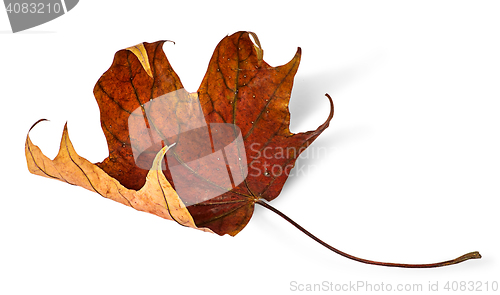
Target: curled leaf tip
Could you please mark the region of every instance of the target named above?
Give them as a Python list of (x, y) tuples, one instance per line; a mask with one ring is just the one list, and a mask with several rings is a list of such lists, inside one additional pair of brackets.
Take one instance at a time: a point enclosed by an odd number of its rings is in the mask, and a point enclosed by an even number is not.
[(28, 132), (29, 132), (39, 123), (43, 121), (50, 121), (47, 119), (40, 119), (34, 123), (29, 129)]
[(149, 77), (153, 78), (153, 75), (147, 52), (144, 46), (144, 42), (127, 48), (125, 49), (131, 52), (136, 56), (146, 72), (149, 76)]
[(259, 62), (263, 60), (263, 50), (261, 46), (260, 42), (257, 35), (253, 32), (249, 31), (247, 33), (251, 36), (251, 40), (254, 45), (255, 51), (256, 49), (257, 57)]

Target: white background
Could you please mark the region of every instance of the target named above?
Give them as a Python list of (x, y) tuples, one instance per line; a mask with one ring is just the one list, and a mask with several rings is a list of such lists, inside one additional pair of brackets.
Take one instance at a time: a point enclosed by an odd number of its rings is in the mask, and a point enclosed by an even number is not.
[[(373, 284), (422, 284), (425, 292), (430, 281), (442, 288), (447, 281), (479, 281), (484, 283), (500, 282), (499, 208), (500, 186), (500, 3), (496, 1), (285, 1), (278, 3), (271, 1), (81, 1), (72, 11), (52, 22), (12, 35), (6, 12), (0, 12), (0, 57), (1, 139), (0, 266), (0, 294), (216, 294), (273, 294), (304, 293), (290, 290), (290, 282), (347, 284), (363, 280)], [(41, 117), (51, 120), (38, 125), (31, 133), (32, 140), (49, 157), (55, 157), (65, 121), (77, 153), (95, 163), (107, 157), (107, 144), (100, 128), (98, 107), (92, 93), (95, 82), (110, 66), (115, 52), (131, 45), (165, 39), (177, 42), (164, 44), (164, 51), (189, 92), (197, 91), (214, 48), (223, 37), (240, 30), (257, 32), (264, 50), (264, 59), (274, 67), (290, 61), (299, 45), (304, 53), (296, 78), (290, 106), (292, 133), (314, 129), (328, 117), (327, 92), (334, 98), (335, 115), (329, 127), (309, 149), (322, 152), (299, 159), (300, 174), (290, 178), (273, 205), (328, 243), (353, 255), (374, 260), (413, 263), (426, 263), (451, 259), (478, 249), (484, 258), (438, 269), (402, 269), (371, 266), (345, 259), (320, 246), (274, 214), (258, 206), (249, 224), (237, 237), (219, 236), (181, 227), (175, 223), (116, 203), (84, 189), (28, 173), (23, 146), (28, 128)]]

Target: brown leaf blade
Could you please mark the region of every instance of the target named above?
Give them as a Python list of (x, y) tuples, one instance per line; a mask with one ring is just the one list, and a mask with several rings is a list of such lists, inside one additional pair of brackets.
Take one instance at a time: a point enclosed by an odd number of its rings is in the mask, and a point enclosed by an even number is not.
[[(187, 93), (183, 88), (181, 81), (172, 68), (162, 49), (163, 41), (151, 43), (143, 43), (117, 52), (110, 67), (100, 78), (94, 88), (94, 95), (99, 105), (102, 129), (107, 141), (110, 156), (97, 165), (127, 188), (138, 190), (144, 185), (147, 173), (150, 166), (156, 154), (163, 147), (160, 146), (153, 152), (141, 159), (144, 164), (136, 163), (130, 138), (129, 125), (129, 119), (135, 110), (139, 110), (138, 116), (149, 128), (153, 128), (146, 115), (146, 110), (143, 106), (155, 98), (177, 92), (186, 97)], [(171, 121), (170, 125), (165, 126), (161, 131), (176, 130), (175, 121)], [(169, 118), (175, 115), (175, 109), (169, 111), (162, 115)], [(130, 48), (142, 48), (135, 50)]]
[[(97, 82), (94, 91), (101, 115), (101, 126), (108, 144), (109, 156), (103, 161), (94, 165), (75, 156), (81, 163), (75, 173), (79, 178), (75, 179), (63, 169), (75, 169), (72, 155), (77, 155), (70, 145), (65, 128), (60, 155), (53, 162), (40, 156), (41, 152), (27, 138), (27, 157), (32, 156), (30, 170), (33, 173), (79, 185), (132, 207), (174, 220), (191, 227), (206, 228), (220, 235), (235, 235), (244, 228), (252, 216), (255, 203), (261, 199), (272, 200), (278, 196), (297, 158), (327, 127), (333, 115), (333, 104), (330, 98), (331, 112), (325, 123), (313, 131), (295, 134), (289, 131), (290, 116), (288, 105), (294, 77), (300, 62), (300, 48), (289, 63), (274, 68), (263, 61), (263, 51), (256, 35), (250, 32), (239, 32), (224, 38), (215, 49), (206, 74), (197, 93), (187, 93), (162, 50), (163, 41), (139, 44), (117, 52), (110, 67)], [(173, 192), (174, 198), (165, 198), (165, 192)], [(179, 216), (170, 211), (170, 201), (174, 212), (181, 212)], [(167, 153), (168, 146), (173, 148)]]

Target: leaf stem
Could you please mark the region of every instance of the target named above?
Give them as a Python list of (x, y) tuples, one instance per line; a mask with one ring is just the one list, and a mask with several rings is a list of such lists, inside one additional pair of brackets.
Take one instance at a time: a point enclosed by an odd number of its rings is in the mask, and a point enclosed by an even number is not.
[(326, 243), (312, 234), (280, 211), (267, 203), (259, 199), (256, 203), (272, 211), (290, 223), (302, 232), (320, 244), (332, 251), (340, 255), (353, 260), (364, 263), (368, 264), (391, 267), (412, 268), (433, 268), (456, 264), (463, 262), (470, 259), (478, 259), (482, 257), (477, 251), (468, 253), (457, 258), (450, 260), (441, 262), (426, 264), (409, 264), (395, 263), (374, 261), (356, 257), (352, 255), (348, 254), (337, 249)]

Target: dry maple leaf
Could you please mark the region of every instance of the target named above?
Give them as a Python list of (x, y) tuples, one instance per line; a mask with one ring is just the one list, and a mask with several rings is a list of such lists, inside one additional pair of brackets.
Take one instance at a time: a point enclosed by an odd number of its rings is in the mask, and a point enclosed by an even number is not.
[(333, 116), (333, 102), (327, 94), (331, 108), (327, 121), (313, 131), (295, 134), (289, 131), (290, 116), (288, 106), (294, 78), (301, 56), (300, 47), (290, 62), (282, 66), (272, 67), (263, 60), (263, 51), (256, 35), (250, 32), (239, 32), (224, 38), (216, 47), (199, 90), (195, 93), (187, 93), (162, 50), (163, 41), (140, 44), (117, 52), (111, 66), (96, 83), (94, 93), (100, 109), (101, 125), (108, 144), (109, 156), (102, 162), (93, 164), (78, 155), (73, 148), (65, 125), (59, 153), (54, 160), (48, 159), (31, 141), (28, 134), (25, 147), (28, 166), (31, 173), (78, 185), (133, 208), (173, 220), (182, 225), (220, 234), (235, 235), (245, 227), (252, 215), (256, 203), (276, 213), (329, 249), (346, 257), (365, 263), (404, 267), (433, 267), (457, 263), (480, 256), (476, 251), (446, 262), (416, 265), (376, 262), (355, 257), (335, 249), (314, 236), (266, 202), (278, 196), (297, 158), (328, 126)]

